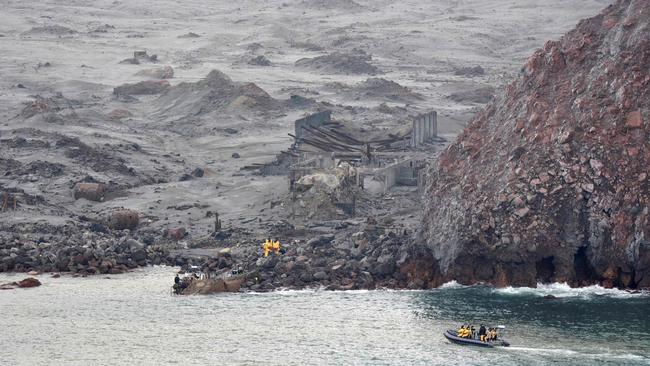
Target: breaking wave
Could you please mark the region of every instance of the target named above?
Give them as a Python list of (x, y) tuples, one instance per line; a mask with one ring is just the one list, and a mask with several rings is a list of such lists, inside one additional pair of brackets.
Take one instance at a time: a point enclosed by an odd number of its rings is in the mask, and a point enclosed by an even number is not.
[(447, 282), (437, 288), (439, 289), (450, 289), (461, 288), (465, 288), (470, 287), (465, 285), (459, 284), (456, 280), (452, 280), (452, 281)]
[(598, 285), (594, 285), (586, 287), (574, 288), (565, 283), (554, 283), (550, 284), (537, 284), (537, 288), (523, 287), (509, 287), (492, 290), (498, 294), (509, 295), (523, 295), (543, 297), (550, 295), (559, 298), (592, 298), (600, 296), (618, 298), (628, 298), (642, 296), (649, 296), (650, 293), (646, 291), (631, 291), (615, 289), (608, 289)]
[(551, 348), (543, 348), (521, 347), (513, 346), (515, 347), (508, 347), (502, 348), (503, 350), (544, 355), (551, 355), (584, 359), (598, 359), (602, 360), (605, 359), (625, 361), (646, 361), (650, 360), (649, 358), (639, 354), (603, 352), (583, 352), (569, 349)]

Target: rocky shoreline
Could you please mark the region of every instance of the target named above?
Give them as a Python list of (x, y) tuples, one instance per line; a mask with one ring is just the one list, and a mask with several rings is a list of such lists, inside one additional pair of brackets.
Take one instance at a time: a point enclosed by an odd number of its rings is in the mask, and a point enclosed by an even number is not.
[(186, 242), (182, 245), (170, 238), (144, 231), (120, 230), (90, 231), (96, 226), (78, 227), (55, 227), (40, 228), (56, 233), (35, 238), (33, 228), (26, 234), (3, 235), (0, 250), (0, 272), (68, 272), (76, 275), (119, 274), (140, 267), (155, 265), (179, 266), (186, 271), (191, 265), (214, 278), (235, 272), (245, 279), (240, 286), (242, 290), (259, 291), (269, 291), (278, 288), (290, 288), (297, 289), (316, 286), (332, 290), (390, 288), (425, 288), (429, 285), (418, 279), (411, 278), (403, 271), (405, 263), (411, 258), (406, 248), (410, 248), (411, 237), (394, 233), (380, 234), (381, 230), (374, 223), (362, 224), (362, 230), (354, 232), (355, 227), (336, 229), (334, 234), (321, 234), (294, 240), (283, 244), (283, 254), (262, 257), (259, 240), (243, 231), (233, 229), (221, 231), (209, 237)]
[[(206, 238), (198, 239), (182, 245), (162, 236), (156, 237), (151, 232), (135, 230), (95, 232), (78, 228), (59, 229), (57, 238), (66, 237), (66, 241), (27, 240), (16, 235), (11, 241), (5, 236), (0, 249), (0, 272), (27, 273), (33, 271), (44, 273), (68, 273), (74, 276), (121, 274), (140, 267), (159, 265), (180, 267), (182, 272), (197, 268), (210, 279), (193, 282), (182, 294), (206, 294), (222, 292), (265, 292), (284, 289), (322, 288), (326, 290), (431, 289), (457, 278), (441, 274), (437, 262), (427, 247), (415, 244), (412, 236), (393, 232), (385, 234), (373, 222), (335, 230), (330, 234), (304, 235), (300, 238), (283, 244), (283, 253), (263, 257), (259, 240), (242, 230), (228, 229)], [(605, 281), (595, 281), (581, 285), (601, 285), (605, 287), (615, 287)], [(461, 280), (460, 283), (470, 285), (483, 282)], [(491, 283), (499, 288), (510, 284)]]

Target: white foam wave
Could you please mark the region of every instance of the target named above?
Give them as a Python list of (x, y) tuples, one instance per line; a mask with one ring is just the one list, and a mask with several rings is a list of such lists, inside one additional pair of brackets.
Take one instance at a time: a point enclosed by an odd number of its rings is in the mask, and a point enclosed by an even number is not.
[(452, 281), (447, 282), (440, 286), (439, 289), (448, 289), (461, 288), (465, 288), (470, 287), (465, 285), (459, 284), (456, 280), (452, 280)]
[(594, 285), (586, 287), (574, 288), (570, 287), (567, 283), (554, 283), (550, 284), (537, 284), (537, 288), (523, 287), (508, 287), (494, 290), (496, 293), (508, 295), (531, 295), (541, 297), (551, 295), (560, 298), (569, 298), (573, 297), (590, 298), (601, 296), (620, 298), (628, 298), (640, 296), (648, 296), (650, 293), (645, 291), (633, 293), (625, 290), (613, 289), (608, 289), (598, 285)]
[(568, 349), (550, 348), (542, 348), (522, 347), (515, 346), (511, 347), (506, 347), (501, 349), (517, 352), (525, 352), (537, 354), (547, 355), (568, 356), (573, 357), (580, 356), (581, 358), (604, 359), (612, 359), (629, 360), (640, 361), (644, 360), (646, 361), (650, 359), (642, 355), (626, 353), (596, 352), (582, 352)]

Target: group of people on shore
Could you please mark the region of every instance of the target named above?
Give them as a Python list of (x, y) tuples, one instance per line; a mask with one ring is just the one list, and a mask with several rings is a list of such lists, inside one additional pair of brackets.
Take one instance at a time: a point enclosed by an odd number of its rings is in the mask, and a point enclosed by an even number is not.
[(479, 340), (483, 342), (496, 341), (498, 337), (497, 330), (496, 328), (486, 328), (484, 324), (481, 324), (478, 333), (475, 329), (473, 325), (469, 325), (465, 324), (459, 328), (457, 333), (458, 337), (463, 338), (470, 339)]

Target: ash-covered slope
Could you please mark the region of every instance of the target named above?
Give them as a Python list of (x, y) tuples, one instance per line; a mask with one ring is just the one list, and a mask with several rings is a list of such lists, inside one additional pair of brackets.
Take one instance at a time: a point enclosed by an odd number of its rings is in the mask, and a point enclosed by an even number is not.
[(213, 112), (239, 112), (243, 110), (254, 110), (261, 111), (278, 108), (281, 104), (254, 83), (235, 83), (225, 74), (214, 69), (204, 79), (194, 83), (181, 83), (170, 88), (154, 102), (160, 107), (159, 114), (173, 118), (183, 118), (207, 114)]
[(455, 143), (444, 152), (431, 172), (431, 181), (426, 194), (426, 215), (418, 239), (431, 250), (440, 268), (437, 282), (453, 278), (465, 283), (488, 282), (498, 285), (534, 285), (538, 282), (565, 281), (577, 286), (598, 283), (608, 286), (650, 288), (650, 176), (650, 25), (650, 2), (643, 0), (617, 1), (596, 17), (582, 21), (559, 41), (550, 41), (530, 57), (523, 69), (521, 78), (514, 82), (471, 122)]

